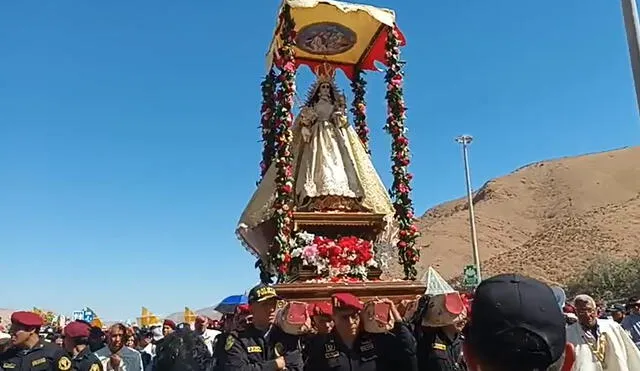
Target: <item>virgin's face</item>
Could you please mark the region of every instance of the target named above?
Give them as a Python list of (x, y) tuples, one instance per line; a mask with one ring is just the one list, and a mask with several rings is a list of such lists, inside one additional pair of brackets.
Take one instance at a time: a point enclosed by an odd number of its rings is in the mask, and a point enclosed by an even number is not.
[(319, 90), (319, 95), (322, 97), (328, 97), (330, 94), (331, 86), (328, 84), (324, 83), (320, 85)]

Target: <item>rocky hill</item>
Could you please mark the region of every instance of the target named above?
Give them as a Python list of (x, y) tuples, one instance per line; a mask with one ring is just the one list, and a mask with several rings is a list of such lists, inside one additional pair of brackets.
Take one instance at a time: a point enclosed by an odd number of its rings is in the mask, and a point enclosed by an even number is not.
[[(640, 255), (640, 146), (595, 154), (540, 162), (521, 168), (506, 176), (489, 181), (474, 194), (474, 202), (480, 255), (484, 276), (505, 272), (519, 272), (551, 282), (563, 283), (570, 277), (584, 270), (589, 261), (603, 253), (621, 257)], [(418, 224), (422, 233), (419, 243), (423, 247), (420, 271), (424, 272), (431, 264), (447, 279), (461, 275), (463, 266), (472, 262), (466, 197), (437, 206), (429, 211), (420, 219)]]

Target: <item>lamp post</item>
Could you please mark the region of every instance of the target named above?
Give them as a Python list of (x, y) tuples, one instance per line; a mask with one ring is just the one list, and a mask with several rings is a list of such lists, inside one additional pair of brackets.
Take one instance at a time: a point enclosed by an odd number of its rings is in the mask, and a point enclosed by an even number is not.
[(638, 109), (640, 109), (640, 41), (639, 37), (640, 29), (640, 24), (636, 0), (621, 0), (622, 9), (629, 51), (634, 82)]
[(462, 135), (455, 138), (456, 142), (462, 145), (464, 164), (466, 183), (467, 196), (469, 213), (469, 217), (473, 258), (473, 262), (476, 268), (477, 277), (479, 283), (481, 280), (480, 261), (479, 257), (477, 239), (473, 201), (468, 155), (468, 147), (474, 139), (471, 135)]

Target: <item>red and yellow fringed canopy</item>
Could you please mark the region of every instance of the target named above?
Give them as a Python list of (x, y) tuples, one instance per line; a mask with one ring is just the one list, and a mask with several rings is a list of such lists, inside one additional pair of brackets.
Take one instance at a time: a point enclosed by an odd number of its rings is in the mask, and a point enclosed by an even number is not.
[[(285, 5), (289, 5), (291, 9), (291, 14), (295, 23), (296, 41), (295, 53), (297, 66), (306, 65), (313, 69), (319, 65), (326, 62), (344, 71), (349, 79), (354, 79), (356, 69), (378, 71), (375, 65), (376, 61), (386, 65), (385, 45), (389, 28), (394, 27), (398, 32), (401, 45), (405, 44), (405, 38), (397, 28), (395, 21), (395, 13), (391, 10), (366, 5), (354, 4), (330, 0), (284, 0), (279, 13)], [(267, 69), (271, 68), (277, 51), (283, 42), (280, 36), (282, 17), (279, 17), (274, 37), (267, 55)]]

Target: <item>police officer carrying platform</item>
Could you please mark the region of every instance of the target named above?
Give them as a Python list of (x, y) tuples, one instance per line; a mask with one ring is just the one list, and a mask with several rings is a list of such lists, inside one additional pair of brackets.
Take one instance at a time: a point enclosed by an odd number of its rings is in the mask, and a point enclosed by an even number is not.
[(463, 340), (460, 331), (467, 314), (461, 297), (458, 292), (453, 291), (448, 293), (429, 296), (421, 299), (422, 307), (416, 316), (415, 333), (418, 345), (418, 362), (420, 371), (466, 371), (462, 350), (462, 344)]
[(224, 350), (217, 361), (224, 371), (256, 370), (271, 371), (282, 370), (303, 371), (302, 353), (299, 349), (299, 340), (297, 336), (288, 335), (274, 325), (277, 303), (280, 298), (273, 287), (261, 284), (250, 290), (248, 297), (249, 306), (252, 316), (252, 322), (243, 330), (231, 331), (225, 339)]
[(0, 360), (0, 367), (6, 371), (69, 371), (72, 367), (72, 362), (63, 349), (53, 344), (46, 343), (40, 338), (39, 333), (40, 327), (44, 324), (42, 319), (37, 313), (20, 311), (22, 312), (14, 312), (11, 317), (11, 322), (10, 333), (12, 337), (12, 349), (3, 354)]
[(75, 371), (103, 371), (102, 365), (99, 359), (91, 351), (88, 345), (91, 327), (88, 323), (80, 321), (75, 321), (70, 323), (63, 329), (64, 341), (64, 348), (73, 358), (73, 367)]
[(398, 312), (394, 303), (387, 299), (382, 301), (388, 304), (394, 321), (393, 329), (386, 333), (375, 334), (365, 332), (361, 323), (361, 312), (364, 307), (358, 298), (348, 293), (337, 293), (332, 296), (334, 328), (328, 335), (320, 335), (311, 343), (307, 351), (305, 371), (322, 371), (326, 370), (339, 371), (381, 371), (392, 370), (417, 371), (416, 342), (410, 330)]

